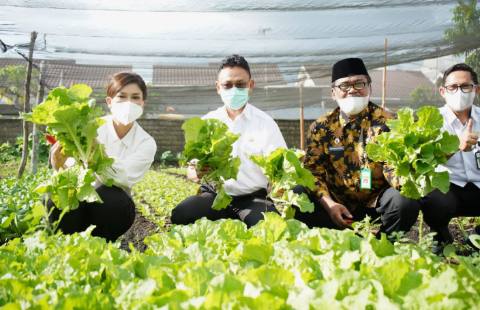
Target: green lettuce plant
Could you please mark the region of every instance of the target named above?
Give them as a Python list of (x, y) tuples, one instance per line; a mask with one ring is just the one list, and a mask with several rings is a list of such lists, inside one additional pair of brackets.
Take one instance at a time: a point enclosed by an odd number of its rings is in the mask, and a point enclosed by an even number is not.
[[(75, 159), (75, 165), (55, 172), (49, 180), (38, 187), (37, 192), (48, 195), (58, 209), (65, 210), (71, 210), (77, 208), (80, 201), (92, 202), (101, 200), (92, 184), (96, 179), (97, 174), (101, 179), (107, 168), (111, 167), (113, 160), (106, 155), (104, 146), (96, 142), (97, 130), (105, 121), (100, 118), (104, 113), (102, 108), (95, 105), (95, 100), (90, 98), (92, 91), (90, 87), (84, 84), (77, 84), (69, 88), (58, 87), (50, 91), (46, 100), (34, 108), (32, 112), (23, 116), (26, 120), (37, 124), (47, 126), (47, 131), (59, 141), (64, 155)], [(104, 184), (111, 185), (112, 180), (104, 180)]]
[(313, 190), (315, 186), (315, 179), (311, 172), (304, 168), (300, 160), (304, 155), (303, 151), (299, 150), (278, 148), (266, 156), (260, 155), (254, 155), (250, 156), (251, 160), (258, 165), (269, 181), (271, 188), (269, 195), (272, 200), (277, 204), (285, 206), (282, 212), (284, 217), (292, 217), (295, 211), (292, 207), (293, 204), (298, 207), (301, 212), (313, 212), (314, 208), (314, 204), (309, 199), (305, 193), (299, 194), (294, 193), (292, 189), (297, 185), (301, 185)]
[(200, 170), (208, 169), (208, 171), (202, 178), (202, 182), (211, 184), (215, 186), (217, 194), (212, 207), (213, 209), (218, 210), (226, 208), (230, 203), (232, 199), (225, 191), (223, 187), (224, 180), (232, 179), (236, 179), (240, 162), (240, 158), (231, 156), (233, 142), (234, 143), (240, 136), (229, 132), (227, 125), (216, 119), (202, 119), (197, 117), (186, 120), (182, 126), (185, 134), (185, 145), (182, 155), (184, 163), (188, 161), (196, 160), (197, 169)]
[(369, 158), (374, 161), (384, 162), (392, 168), (401, 185), (401, 194), (407, 198), (418, 199), (426, 195), (436, 188), (445, 193), (449, 190), (449, 177), (448, 172), (436, 172), (436, 168), (440, 165), (446, 163), (449, 157), (458, 150), (459, 144), (458, 137), (442, 130), (443, 118), (438, 109), (433, 106), (425, 106), (417, 110), (415, 119), (413, 110), (409, 108), (403, 108), (398, 111), (398, 118), (386, 122), (391, 131), (383, 133), (367, 145), (366, 150)]

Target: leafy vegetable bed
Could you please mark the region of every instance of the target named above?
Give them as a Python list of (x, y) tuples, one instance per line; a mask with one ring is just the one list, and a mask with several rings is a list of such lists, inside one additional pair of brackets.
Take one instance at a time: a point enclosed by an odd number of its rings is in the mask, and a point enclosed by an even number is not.
[(148, 309), (166, 306), (173, 309), (238, 309), (243, 308), (268, 309), (342, 309), (375, 307), (381, 309), (413, 308), (474, 309), (480, 302), (480, 257), (458, 258), (459, 265), (447, 264), (434, 255), (415, 246), (403, 244), (394, 246), (385, 239), (360, 238), (351, 231), (337, 231), (325, 229), (309, 229), (295, 220), (285, 221), (275, 214), (268, 214), (266, 220), (249, 230), (240, 221), (226, 220), (214, 222), (202, 220), (191, 226), (174, 226), (170, 232), (153, 235), (146, 241), (149, 247), (145, 253), (134, 252), (130, 254), (85, 233), (71, 236), (48, 236), (41, 231), (21, 241), (19, 238), (0, 248), (0, 305), (7, 305), (11, 309), (35, 307), (42, 308), (67, 308), (102, 309), (121, 308)]
[[(202, 220), (190, 226), (172, 226), (169, 232), (163, 231), (146, 238), (147, 249), (143, 254), (134, 249), (129, 253), (119, 248), (119, 244), (107, 244), (103, 239), (92, 237), (85, 233), (69, 236), (51, 235), (42, 230), (11, 240), (0, 247), (0, 305), (10, 309), (34, 308), (85, 309), (151, 309), (166, 306), (172, 309), (264, 309), (334, 309), (367, 308), (390, 309), (405, 308), (474, 309), (480, 302), (480, 256), (440, 258), (421, 247), (410, 244), (392, 244), (385, 239), (361, 238), (352, 231), (339, 231), (324, 229), (310, 229), (295, 220), (286, 221), (271, 212), (264, 221), (249, 230), (240, 221), (228, 220), (213, 222)], [(158, 225), (165, 225), (172, 208), (185, 197), (195, 193), (198, 186), (165, 170), (148, 172), (144, 180), (134, 187), (134, 197), (140, 210)], [(17, 184), (14, 179), (2, 179), (3, 201), (21, 210), (28, 210), (39, 197), (31, 191), (45, 176), (41, 175), (37, 178), (26, 178)], [(18, 237), (34, 226), (28, 212), (20, 211), (19, 225), (5, 228), (1, 231), (7, 239)], [(6, 224), (5, 216), (2, 212), (2, 222)]]

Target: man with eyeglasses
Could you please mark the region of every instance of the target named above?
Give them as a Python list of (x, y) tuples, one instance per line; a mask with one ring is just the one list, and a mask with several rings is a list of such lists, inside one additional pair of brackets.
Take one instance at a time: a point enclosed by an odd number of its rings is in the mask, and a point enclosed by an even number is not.
[(316, 179), (316, 189), (311, 193), (300, 187), (295, 188), (297, 192), (307, 192), (315, 205), (314, 213), (296, 212), (295, 217), (305, 223), (310, 227), (347, 228), (351, 227), (352, 222), (361, 220), (368, 215), (372, 218), (380, 218), (381, 226), (379, 232), (391, 233), (397, 231), (408, 231), (416, 221), (420, 207), (419, 202), (401, 196), (397, 188), (399, 184), (389, 168), (382, 163), (369, 161), (365, 150), (366, 144), (372, 139), (388, 129), (385, 122), (390, 115), (369, 100), (371, 93), (371, 79), (362, 60), (358, 58), (347, 58), (335, 63), (332, 69), (332, 80), (331, 95), (338, 105), (336, 109), (315, 121), (311, 126), (307, 141), (307, 148), (304, 162), (306, 167), (311, 170)]
[[(269, 115), (250, 104), (249, 99), (255, 85), (254, 81), (251, 76), (250, 68), (244, 57), (237, 55), (233, 55), (224, 59), (217, 74), (216, 89), (222, 100), (224, 105), (204, 116), (204, 118), (212, 118), (220, 120), (227, 125), (230, 131), (240, 135), (239, 139), (233, 145), (232, 155), (239, 157), (241, 162), (236, 180), (232, 179), (225, 181), (224, 186), (225, 190), (233, 199), (231, 204), (225, 209), (218, 211), (212, 209), (211, 207), (216, 196), (215, 189), (205, 183), (201, 186), (199, 194), (188, 198), (181, 202), (172, 212), (171, 221), (175, 224), (189, 224), (203, 217), (213, 220), (224, 218), (240, 219), (249, 227), (254, 225), (263, 218), (263, 212), (278, 212), (271, 200), (267, 199), (267, 179), (258, 166), (249, 159), (250, 155), (257, 154), (267, 155), (278, 147), (286, 148), (286, 144), (277, 124)], [(188, 173), (189, 178), (198, 181), (196, 168), (191, 166)]]
[[(460, 141), (459, 150), (449, 158), (448, 162), (439, 168), (440, 171), (448, 171), (450, 178), (450, 189), (448, 193), (444, 194), (436, 190), (425, 197), (422, 202), (422, 209), (425, 221), (436, 234), (435, 239), (438, 243), (434, 250), (438, 252), (447, 244), (453, 241), (452, 237), (448, 229), (448, 224), (452, 218), (463, 216), (480, 216), (480, 147), (478, 143), (480, 128), (480, 108), (472, 104), (475, 98), (480, 92), (477, 73), (470, 67), (464, 63), (454, 65), (445, 71), (442, 81), (442, 85), (439, 90), (446, 103), (440, 110), (444, 118), (443, 129), (458, 136)], [(480, 230), (477, 225), (476, 232), (480, 235)]]

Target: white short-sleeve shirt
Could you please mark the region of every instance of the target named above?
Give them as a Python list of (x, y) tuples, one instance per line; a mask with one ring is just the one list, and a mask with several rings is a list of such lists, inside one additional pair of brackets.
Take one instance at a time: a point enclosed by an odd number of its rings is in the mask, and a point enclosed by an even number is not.
[(286, 148), (286, 144), (284, 139), (277, 124), (269, 115), (248, 103), (247, 104), (241, 114), (232, 121), (228, 115), (225, 106), (219, 108), (210, 112), (203, 117), (204, 119), (211, 118), (220, 120), (227, 125), (230, 131), (236, 134), (240, 134), (239, 138), (233, 145), (232, 156), (239, 157), (241, 162), (236, 180), (232, 179), (226, 181), (224, 185), (225, 190), (229, 195), (236, 196), (248, 194), (263, 188), (267, 189), (268, 181), (260, 168), (249, 159), (249, 155), (267, 155), (274, 150), (280, 147)]

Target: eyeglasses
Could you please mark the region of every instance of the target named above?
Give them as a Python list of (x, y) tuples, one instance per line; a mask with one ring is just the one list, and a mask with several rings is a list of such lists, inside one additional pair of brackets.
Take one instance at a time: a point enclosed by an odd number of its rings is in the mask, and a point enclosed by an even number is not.
[(349, 90), (353, 87), (354, 89), (359, 91), (364, 89), (370, 84), (364, 81), (357, 81), (353, 83), (351, 83), (345, 82), (338, 85), (334, 85), (334, 87), (336, 87), (340, 89), (341, 91), (346, 92), (351, 91)]
[(452, 85), (447, 85), (443, 87), (450, 93), (456, 93), (459, 88), (460, 88), (463, 93), (469, 93), (473, 91), (473, 89), (478, 85), (470, 84), (464, 84), (460, 85), (454, 84), (450, 84)]
[(240, 81), (238, 82), (233, 83), (231, 82), (221, 83), (221, 87), (224, 89), (230, 89), (235, 86), (237, 88), (246, 88), (248, 86), (248, 82)]

